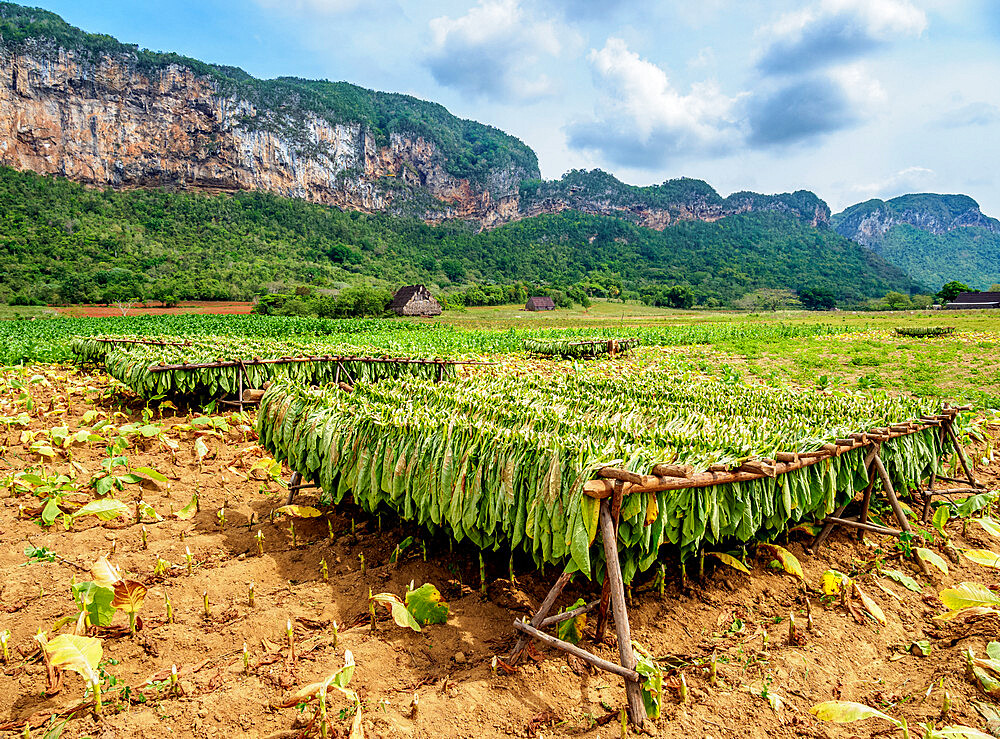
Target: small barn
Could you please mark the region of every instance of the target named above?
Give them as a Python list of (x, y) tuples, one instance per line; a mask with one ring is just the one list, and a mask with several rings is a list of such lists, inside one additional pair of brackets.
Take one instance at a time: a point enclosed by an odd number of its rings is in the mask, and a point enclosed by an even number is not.
[(442, 314), (442, 308), (439, 302), (432, 297), (428, 289), (423, 285), (414, 285), (400, 288), (395, 294), (389, 307), (398, 315), (415, 316), (433, 316)]
[(530, 311), (537, 311), (554, 310), (556, 307), (552, 298), (545, 296), (540, 296), (536, 297), (530, 297), (525, 306), (525, 310)]
[(955, 310), (980, 309), (1000, 309), (1000, 292), (963, 292), (945, 306), (946, 309)]

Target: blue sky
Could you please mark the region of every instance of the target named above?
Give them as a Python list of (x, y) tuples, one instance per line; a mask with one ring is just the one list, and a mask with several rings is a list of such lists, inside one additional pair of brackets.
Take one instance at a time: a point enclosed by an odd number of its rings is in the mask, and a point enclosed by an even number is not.
[(521, 138), (538, 153), (543, 176), (555, 179), (568, 169), (600, 167), (631, 183), (648, 185), (681, 175), (705, 179), (724, 195), (743, 188), (768, 193), (810, 188), (837, 210), (858, 201), (913, 192), (969, 193), (989, 214), (1000, 216), (1000, 6), (993, 0), (699, 0), (494, 0), (434, 2), (391, 0), (35, 0), (73, 24), (154, 50), (175, 51), (207, 61), (238, 66), (261, 78), (287, 75), (348, 81), (380, 90), (403, 92), (442, 103), (457, 115), (492, 124)]

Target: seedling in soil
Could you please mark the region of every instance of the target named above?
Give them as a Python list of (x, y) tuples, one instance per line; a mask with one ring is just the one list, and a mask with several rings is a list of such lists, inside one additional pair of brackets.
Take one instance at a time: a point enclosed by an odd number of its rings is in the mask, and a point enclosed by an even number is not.
[(5, 664), (9, 664), (10, 660), (8, 643), (11, 635), (10, 630), (5, 630), (0, 633), (0, 648), (2, 648), (3, 659)]
[(164, 595), (165, 599), (166, 617), (168, 623), (173, 623), (173, 610), (171, 601), (168, 595), (165, 593)]
[(289, 618), (286, 622), (286, 634), (289, 647), (290, 660), (293, 664), (295, 661), (295, 646), (294, 629), (291, 621)]
[(171, 565), (168, 561), (158, 557), (155, 566), (154, 564), (153, 575), (161, 577), (165, 575), (169, 569)]
[(187, 548), (186, 546), (185, 557), (187, 565), (187, 572), (188, 576), (192, 576), (193, 557), (188, 546)]
[(221, 507), (217, 512), (216, 516), (220, 531), (224, 530), (227, 520), (225, 514), (225, 508)]
[(255, 539), (258, 552), (258, 556), (263, 556), (264, 550), (263, 544), (264, 540), (264, 535), (262, 530), (258, 530), (255, 536)]
[(360, 566), (360, 572), (363, 577), (366, 573), (365, 557), (363, 553), (359, 554)]
[(172, 695), (177, 695), (179, 692), (178, 678), (176, 665), (172, 663), (171, 667), (170, 682), (170, 691)]
[(714, 650), (710, 658), (709, 669), (709, 682), (712, 687), (716, 686), (718, 681), (717, 666), (717, 655)]
[(297, 540), (296, 533), (294, 525), (294, 520), (289, 521), (289, 531), (291, 538), (292, 546), (294, 549), (297, 545)]
[(249, 675), (249, 668), (250, 660), (247, 643), (243, 642), (242, 658), (244, 673)]
[(254, 607), (255, 601), (255, 585), (253, 581), (250, 581), (248, 588), (248, 604), (251, 609), (255, 608)]
[(325, 557), (320, 560), (320, 572), (321, 576), (324, 581), (329, 581), (328, 567), (326, 562)]
[(328, 537), (331, 542), (335, 539), (332, 523), (329, 519), (327, 519)]

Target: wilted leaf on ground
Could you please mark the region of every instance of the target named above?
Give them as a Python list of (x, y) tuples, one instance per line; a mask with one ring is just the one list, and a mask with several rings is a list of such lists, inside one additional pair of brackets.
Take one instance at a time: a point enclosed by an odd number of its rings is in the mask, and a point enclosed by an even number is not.
[(103, 655), (103, 650), (100, 640), (90, 637), (66, 634), (61, 634), (42, 645), (51, 666), (78, 673), (89, 683), (93, 684), (99, 680), (96, 671)]
[(938, 569), (943, 573), (947, 575), (949, 571), (947, 563), (941, 556), (929, 549), (925, 548), (915, 547), (914, 551), (920, 559)]
[(122, 578), (117, 568), (110, 564), (106, 557), (102, 556), (95, 561), (90, 570), (96, 584), (111, 590), (117, 582)]
[(978, 583), (964, 582), (957, 586), (943, 590), (939, 594), (940, 599), (947, 608), (954, 611), (972, 607), (1000, 607), (1000, 596)]
[(297, 518), (309, 518), (318, 517), (322, 515), (321, 511), (313, 507), (297, 505), (286, 505), (275, 509), (275, 513), (287, 515)]
[(975, 519), (985, 531), (996, 538), (1000, 538), (1000, 522), (999, 522), (991, 517), (985, 516)]
[[(577, 644), (582, 639), (587, 620), (587, 613), (583, 613), (573, 618), (562, 621), (557, 624), (557, 637), (572, 644)], [(571, 611), (587, 604), (581, 597), (576, 602), (567, 608), (566, 611)], [(412, 609), (412, 605), (409, 598), (407, 603)]]
[(962, 555), (974, 563), (991, 568), (1000, 569), (1000, 556), (990, 550), (982, 549), (970, 549), (968, 550), (962, 550)]
[(745, 573), (747, 574), (751, 574), (749, 569), (738, 559), (728, 554), (721, 552), (705, 552), (706, 556), (714, 557), (730, 567)]
[(114, 585), (114, 599), (111, 604), (114, 608), (125, 611), (127, 613), (135, 613), (141, 608), (148, 589), (141, 583), (130, 580), (121, 580)]
[(197, 511), (197, 495), (194, 494), (188, 504), (174, 514), (175, 518), (182, 520), (188, 520), (194, 517)]
[(853, 582), (853, 588), (855, 593), (861, 600), (863, 608), (878, 622), (883, 625), (887, 623), (886, 618), (884, 613), (877, 603), (861, 589), (857, 582)]
[(811, 707), (808, 711), (819, 719), (836, 723), (846, 723), (873, 718), (880, 718), (899, 726), (899, 721), (876, 709), (860, 703), (832, 700), (819, 703)]
[(100, 519), (106, 521), (111, 520), (119, 516), (129, 514), (129, 508), (122, 502), (113, 498), (104, 498), (106, 499), (91, 501), (72, 514), (73, 519), (83, 516), (90, 515), (95, 515)]
[(420, 626), (403, 603), (398, 597), (391, 593), (384, 592), (371, 596), (371, 599), (384, 604), (390, 609), (391, 615), (396, 624), (405, 628), (410, 628), (415, 631), (421, 631)]
[(882, 569), (881, 572), (890, 578), (913, 592), (922, 593), (922, 588), (915, 579), (899, 570), (893, 569)]
[(840, 594), (843, 587), (849, 587), (852, 582), (850, 578), (836, 570), (831, 569), (824, 572), (822, 578), (822, 586), (824, 594), (830, 596)]
[(784, 571), (796, 577), (801, 581), (804, 581), (804, 575), (799, 560), (790, 552), (786, 549), (776, 544), (762, 544), (758, 546), (758, 550), (763, 549), (772, 552), (775, 558), (777, 559)]

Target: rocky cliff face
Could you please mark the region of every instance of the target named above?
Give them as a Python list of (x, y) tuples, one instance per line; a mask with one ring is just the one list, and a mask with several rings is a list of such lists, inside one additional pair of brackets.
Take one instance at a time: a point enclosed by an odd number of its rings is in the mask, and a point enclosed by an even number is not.
[(888, 201), (872, 200), (853, 206), (836, 215), (833, 220), (834, 227), (839, 233), (871, 248), (881, 243), (890, 229), (898, 225), (908, 225), (935, 235), (941, 235), (960, 228), (975, 227), (982, 228), (994, 234), (1000, 233), (1000, 222), (982, 213), (977, 202), (969, 196), (959, 195), (914, 194), (902, 196)]
[(387, 145), (377, 146), (373, 133), (360, 123), (333, 123), (313, 114), (260, 111), (249, 101), (227, 94), (216, 80), (178, 64), (144, 71), (126, 54), (102, 56), (96, 60), (40, 42), (15, 50), (0, 48), (0, 164), (95, 185), (118, 188), (161, 186), (198, 188), (210, 191), (261, 190), (350, 209), (415, 213), (430, 221), (468, 217), (491, 223), (509, 219), (516, 212), (519, 181), (538, 172), (493, 170), (481, 185), (452, 175), (445, 169), (446, 161), (433, 142), (415, 134), (391, 133)]

